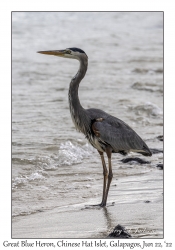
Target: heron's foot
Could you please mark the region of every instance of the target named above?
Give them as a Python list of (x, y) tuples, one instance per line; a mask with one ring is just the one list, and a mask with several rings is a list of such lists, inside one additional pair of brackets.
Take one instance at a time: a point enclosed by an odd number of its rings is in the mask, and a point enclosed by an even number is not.
[(115, 202), (109, 203), (107, 204), (103, 202), (102, 202), (98, 205), (101, 207), (105, 207), (114, 206)]
[(106, 207), (106, 203), (102, 202), (98, 205), (100, 205), (100, 207)]
[(115, 204), (115, 202), (110, 203), (106, 204), (106, 206), (104, 207), (108, 207), (116, 205)]
[(85, 210), (86, 209), (90, 208), (88, 209), (93, 208), (101, 208), (105, 207), (114, 206), (115, 202), (110, 203), (106, 204), (102, 202), (100, 204), (88, 205), (85, 206)]

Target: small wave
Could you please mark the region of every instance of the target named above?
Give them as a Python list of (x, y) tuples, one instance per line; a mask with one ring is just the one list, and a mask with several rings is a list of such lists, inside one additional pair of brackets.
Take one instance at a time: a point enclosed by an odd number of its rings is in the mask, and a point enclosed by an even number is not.
[(67, 142), (61, 144), (60, 146), (57, 154), (52, 154), (48, 156), (45, 156), (37, 157), (34, 159), (19, 159), (15, 158), (14, 161), (19, 164), (19, 163), (23, 162), (23, 165), (30, 163), (32, 163), (38, 169), (37, 172), (32, 173), (29, 175), (24, 175), (16, 177), (12, 179), (12, 189), (15, 190), (15, 189), (32, 181), (46, 179), (48, 176), (48, 171), (54, 171), (58, 169), (58, 167), (64, 166), (68, 166), (81, 163), (86, 158), (92, 157), (92, 153), (95, 151), (92, 146), (87, 143), (83, 145), (76, 143), (73, 144), (71, 141), (65, 141)]
[(36, 159), (37, 164), (40, 168), (45, 170), (48, 171), (53, 171), (58, 169), (58, 167), (67, 165), (68, 166), (81, 163), (83, 160), (83, 159), (91, 157), (94, 150), (91, 145), (90, 145), (87, 143), (83, 145), (81, 145), (77, 143), (73, 143), (70, 141), (66, 141), (65, 143), (61, 143), (61, 144), (58, 150), (58, 153), (47, 156), (37, 157), (37, 161)]
[[(82, 144), (82, 142), (72, 143), (71, 141), (67, 141), (63, 143), (62, 142), (59, 148), (57, 153), (52, 154), (48, 155), (38, 156), (34, 158), (27, 159), (17, 158), (13, 158), (13, 163), (18, 165), (21, 164), (27, 166), (25, 165), (31, 164), (37, 168), (38, 170), (37, 172), (32, 174), (29, 176), (24, 176), (16, 177), (14, 182), (18, 185), (22, 184), (28, 181), (36, 179), (44, 178), (43, 175), (47, 175), (47, 171), (54, 171), (58, 169), (58, 167), (67, 165), (68, 166), (81, 163), (86, 158), (92, 157), (92, 153), (95, 151), (91, 145), (87, 143), (86, 144)], [(29, 166), (28, 170), (32, 170), (33, 169)]]
[(161, 86), (159, 86), (155, 84), (151, 83), (147, 83), (135, 82), (131, 87), (134, 89), (147, 91), (152, 92), (158, 92), (163, 93), (163, 85)]
[(70, 165), (80, 163), (82, 162), (84, 158), (90, 158), (88, 157), (92, 156), (93, 148), (88, 144), (83, 145), (81, 146), (77, 144), (74, 145), (72, 142), (68, 141), (60, 145), (60, 148), (58, 152), (58, 164), (61, 165)]
[(37, 213), (41, 212), (45, 212), (44, 211), (43, 209), (34, 209), (32, 210), (20, 211), (16, 211), (12, 213), (12, 218), (14, 218), (20, 216), (25, 216)]
[(12, 180), (12, 189), (14, 189), (31, 181), (45, 179), (45, 177), (41, 174), (38, 173), (38, 172), (34, 172), (36, 173), (33, 173), (27, 176), (28, 175), (24, 176), (17, 177), (13, 179)]
[(134, 111), (136, 115), (140, 115), (139, 116), (143, 114), (143, 112), (147, 114), (149, 116), (155, 117), (160, 116), (164, 115), (163, 114), (162, 109), (161, 109), (157, 106), (156, 105), (149, 102), (148, 103), (140, 105), (133, 107), (129, 107), (129, 109)]
[(32, 166), (35, 162), (33, 158), (29, 159), (24, 159), (26, 158), (22, 159), (24, 158), (17, 158), (13, 157), (12, 159), (12, 163), (21, 164), (21, 165), (32, 164)]
[(140, 74), (162, 74), (163, 73), (163, 69), (162, 68), (152, 69), (139, 68), (135, 68), (132, 72)]

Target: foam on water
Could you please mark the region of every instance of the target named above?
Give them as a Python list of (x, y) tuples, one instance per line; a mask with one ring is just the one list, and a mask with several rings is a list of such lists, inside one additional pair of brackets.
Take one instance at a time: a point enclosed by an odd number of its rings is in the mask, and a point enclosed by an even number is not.
[(58, 167), (63, 166), (68, 166), (80, 163), (84, 160), (82, 159), (88, 158), (91, 156), (94, 151), (93, 147), (87, 143), (82, 145), (79, 144), (75, 142), (75, 143), (70, 142), (72, 141), (67, 141), (65, 142), (60, 144), (60, 146), (58, 151), (56, 154), (52, 154), (49, 156), (47, 156), (37, 157), (37, 160), (35, 160), (40, 167), (45, 170), (56, 170)]
[(84, 158), (87, 158), (91, 156), (93, 151), (92, 145), (91, 147), (87, 142), (86, 144), (81, 146), (73, 143), (69, 141), (66, 142), (61, 144), (60, 147), (58, 154), (58, 163), (61, 165), (70, 165), (80, 163), (82, 162)]
[(13, 179), (12, 180), (12, 189), (15, 189), (22, 185), (32, 181), (37, 180), (37, 181), (42, 179), (46, 179), (45, 178), (42, 174), (39, 174), (38, 172), (34, 172), (36, 173), (33, 173), (27, 176), (28, 175), (24, 176), (17, 177)]

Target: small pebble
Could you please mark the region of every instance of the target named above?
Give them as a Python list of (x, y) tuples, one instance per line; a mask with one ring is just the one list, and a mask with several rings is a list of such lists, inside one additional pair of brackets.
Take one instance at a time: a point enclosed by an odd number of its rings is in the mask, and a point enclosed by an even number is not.
[(163, 135), (159, 135), (161, 136), (157, 136), (157, 139), (161, 141), (163, 141)]
[(163, 170), (163, 164), (157, 164), (156, 167), (161, 170)]

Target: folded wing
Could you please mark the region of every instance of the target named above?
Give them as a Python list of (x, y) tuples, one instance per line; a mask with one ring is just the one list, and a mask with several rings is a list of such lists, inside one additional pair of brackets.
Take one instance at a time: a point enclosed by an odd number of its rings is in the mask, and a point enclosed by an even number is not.
[(137, 133), (125, 123), (119, 119), (112, 116), (107, 116), (109, 117), (95, 119), (95, 120), (92, 125), (92, 129), (94, 133), (99, 139), (100, 140), (110, 145), (115, 152), (122, 151), (135, 151), (141, 153), (145, 155), (151, 155), (151, 153), (148, 147), (145, 142), (141, 139)]

